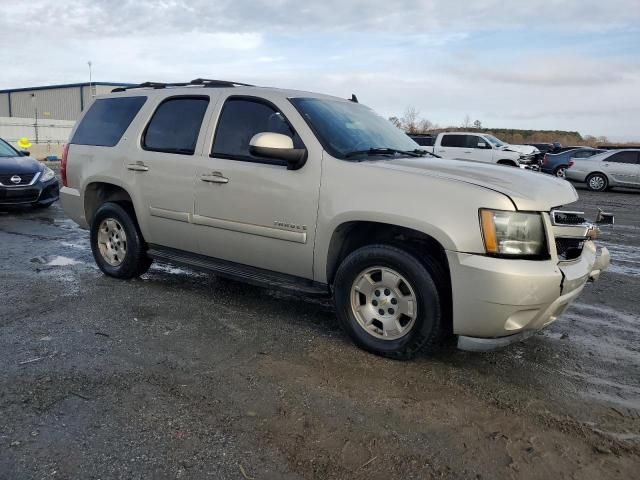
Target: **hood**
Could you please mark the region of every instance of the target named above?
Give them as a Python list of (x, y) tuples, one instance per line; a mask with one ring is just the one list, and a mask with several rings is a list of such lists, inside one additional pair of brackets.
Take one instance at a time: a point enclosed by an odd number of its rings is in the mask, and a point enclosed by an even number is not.
[(527, 155), (535, 154), (539, 153), (539, 150), (535, 147), (527, 145), (517, 145), (509, 144), (505, 146), (507, 149), (518, 152), (522, 154)]
[(36, 173), (42, 170), (42, 165), (36, 160), (30, 157), (16, 156), (14, 157), (0, 157), (0, 174), (19, 174)]
[(425, 157), (421, 158), (369, 161), (362, 163), (372, 168), (380, 168), (389, 169), (453, 181), (463, 182), (492, 190), (503, 194), (509, 197), (518, 210), (529, 211), (549, 211), (553, 208), (572, 203), (578, 199), (578, 195), (574, 187), (567, 181), (550, 176), (535, 172), (513, 167), (462, 160), (449, 160)]

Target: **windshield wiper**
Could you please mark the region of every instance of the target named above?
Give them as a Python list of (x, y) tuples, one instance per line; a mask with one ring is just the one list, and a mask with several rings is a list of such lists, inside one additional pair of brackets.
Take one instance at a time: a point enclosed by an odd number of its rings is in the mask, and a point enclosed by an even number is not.
[(422, 150), (416, 149), (412, 151), (408, 151), (391, 148), (372, 148), (365, 150), (358, 150), (349, 152), (345, 154), (345, 158), (350, 158), (355, 156), (364, 155), (372, 156), (379, 155), (391, 155), (398, 154), (410, 156), (415, 157), (419, 157), (423, 156), (429, 152)]
[[(415, 150), (413, 151), (420, 152), (421, 152), (426, 155), (427, 154), (433, 157), (437, 158), (441, 158), (443, 157), (430, 151), (424, 150)], [(424, 156), (423, 154), (422, 156)]]

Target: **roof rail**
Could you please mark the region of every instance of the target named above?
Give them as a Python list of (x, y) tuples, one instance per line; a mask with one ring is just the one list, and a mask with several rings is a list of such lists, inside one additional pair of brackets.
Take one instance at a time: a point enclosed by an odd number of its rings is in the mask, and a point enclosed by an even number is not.
[(222, 88), (226, 87), (247, 86), (254, 86), (249, 84), (238, 82), (219, 80), (198, 78), (187, 82), (168, 83), (147, 81), (136, 85), (113, 88), (111, 93), (122, 92), (131, 89), (147, 88), (160, 89), (171, 87), (193, 86), (214, 87)]
[(255, 86), (250, 84), (238, 82), (212, 79), (197, 78), (191, 81), (190, 84), (197, 85), (202, 85), (208, 87), (224, 87), (245, 86)]

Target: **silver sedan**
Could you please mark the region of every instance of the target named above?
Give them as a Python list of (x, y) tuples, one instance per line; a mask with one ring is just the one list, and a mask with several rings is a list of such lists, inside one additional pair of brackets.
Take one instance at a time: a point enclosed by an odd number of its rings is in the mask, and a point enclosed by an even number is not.
[(574, 163), (572, 161), (566, 172), (566, 178), (573, 181), (585, 183), (591, 191), (604, 191), (613, 187), (619, 187), (640, 188), (640, 149), (627, 149), (625, 150), (614, 150), (601, 153)]

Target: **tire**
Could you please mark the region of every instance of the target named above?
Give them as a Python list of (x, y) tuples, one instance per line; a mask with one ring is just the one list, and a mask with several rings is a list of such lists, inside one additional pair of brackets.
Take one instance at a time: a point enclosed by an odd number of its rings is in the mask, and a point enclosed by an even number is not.
[(604, 174), (600, 173), (593, 173), (588, 176), (586, 180), (586, 184), (588, 189), (592, 191), (601, 192), (607, 190), (609, 186), (608, 178)]
[(394, 246), (384, 245), (373, 245), (363, 247), (351, 253), (339, 266), (334, 283), (334, 301), (338, 317), (344, 330), (357, 345), (372, 353), (386, 357), (403, 360), (411, 359), (422, 349), (434, 350), (445, 337), (446, 331), (443, 320), (442, 303), (436, 283), (439, 279), (433, 274), (439, 270), (427, 268), (415, 255)]
[(559, 178), (566, 178), (566, 174), (567, 166), (565, 165), (559, 165), (554, 171), (554, 175)]
[(146, 245), (138, 226), (132, 209), (128, 210), (116, 203), (108, 202), (100, 206), (95, 214), (90, 227), (90, 235), (91, 247), (95, 261), (102, 272), (109, 276), (122, 279), (128, 279), (140, 276), (146, 272), (152, 264), (152, 260), (146, 254)]
[(510, 160), (500, 160), (496, 163), (499, 165), (507, 166), (511, 167), (515, 167), (519, 168), (518, 164)]

